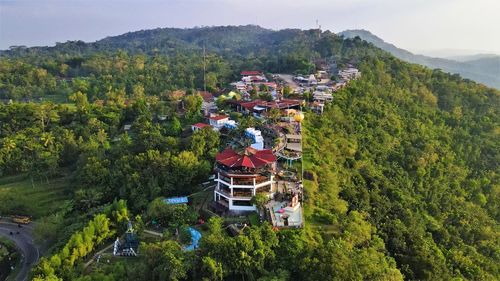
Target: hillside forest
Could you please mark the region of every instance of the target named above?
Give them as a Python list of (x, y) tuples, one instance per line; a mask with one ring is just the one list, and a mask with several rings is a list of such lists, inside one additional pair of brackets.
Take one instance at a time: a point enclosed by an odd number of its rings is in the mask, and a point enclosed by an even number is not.
[[(21, 48), (1, 52), (0, 64), (0, 214), (30, 213), (38, 223), (34, 234), (49, 249), (31, 273), (33, 280), (390, 280), (498, 280), (500, 276), (500, 186), (499, 182), (500, 92), (455, 75), (404, 62), (358, 38), (346, 39), (327, 31), (293, 29), (273, 31), (254, 26), (182, 29), (160, 29), (135, 32), (90, 43), (78, 41), (58, 44), (54, 47)], [(206, 89), (217, 94), (225, 91), (243, 69), (258, 69), (267, 73), (308, 73), (316, 69), (313, 60), (335, 61), (338, 66), (355, 64), (363, 76), (336, 93), (321, 115), (307, 111), (303, 124), (305, 204), (306, 225), (303, 229), (274, 231), (267, 222), (251, 226), (235, 238), (226, 233), (223, 220), (216, 216), (207, 219), (199, 249), (191, 252), (183, 251), (180, 243), (170, 239), (153, 240), (141, 236), (141, 258), (103, 263), (97, 270), (87, 271), (83, 265), (93, 252), (126, 230), (124, 223), (130, 218), (140, 230), (154, 217), (171, 230), (195, 222), (199, 214), (189, 207), (173, 209), (158, 203), (157, 198), (193, 194), (212, 173), (214, 155), (223, 148), (219, 133), (207, 128), (190, 134), (190, 125), (202, 120), (199, 90), (203, 88), (203, 67), (206, 63)], [(49, 191), (55, 183), (63, 185), (53, 197), (50, 212), (37, 209), (37, 205), (4, 186), (22, 179), (25, 190)], [(233, 116), (248, 127), (258, 121), (242, 116)], [(208, 51), (204, 61), (202, 47)]]

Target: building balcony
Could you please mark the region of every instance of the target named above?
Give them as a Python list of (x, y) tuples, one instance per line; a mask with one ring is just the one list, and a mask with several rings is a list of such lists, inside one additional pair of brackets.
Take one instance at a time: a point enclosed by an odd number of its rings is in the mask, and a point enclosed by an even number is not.
[(231, 190), (229, 190), (225, 188), (216, 188), (215, 191), (220, 194), (221, 194), (227, 198), (232, 198), (230, 199), (238, 198), (247, 199), (252, 198), (253, 195), (251, 190), (245, 191), (237, 191), (233, 190), (232, 196), (230, 191)]
[(221, 173), (221, 174), (232, 175), (245, 175), (252, 176), (265, 175), (269, 176), (275, 170), (275, 166), (274, 164), (270, 165), (266, 165), (262, 167), (258, 168), (231, 168), (220, 164), (216, 164), (215, 169), (217, 171)]
[(233, 197), (238, 197), (251, 198), (253, 196), (252, 191), (237, 191), (233, 190)]
[(254, 183), (254, 179), (252, 178), (248, 179), (234, 178), (233, 179), (233, 185), (252, 185), (253, 187)]
[(219, 187), (215, 189), (216, 191), (217, 192), (222, 194), (226, 196), (227, 197), (231, 197), (231, 192), (229, 188), (219, 188)]
[(225, 185), (227, 186), (242, 187), (257, 187), (270, 184), (272, 183), (272, 178), (270, 177), (265, 176), (261, 176), (246, 178), (240, 178), (232, 177), (232, 178), (219, 174), (219, 177), (214, 180), (221, 182)]

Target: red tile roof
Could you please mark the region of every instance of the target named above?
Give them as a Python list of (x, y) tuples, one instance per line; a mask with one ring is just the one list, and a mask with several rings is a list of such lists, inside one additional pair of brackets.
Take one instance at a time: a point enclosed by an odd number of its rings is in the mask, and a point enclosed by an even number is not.
[(260, 71), (242, 71), (241, 74), (243, 76), (249, 76), (262, 75), (262, 72)]
[(243, 101), (239, 103), (240, 105), (241, 106), (249, 110), (251, 110), (257, 105), (262, 105), (266, 103), (265, 101), (259, 99), (255, 99), (257, 100), (249, 101), (245, 102)]
[(278, 159), (273, 155), (272, 150), (258, 150), (251, 147), (247, 147), (242, 153), (238, 153), (234, 150), (230, 148), (226, 148), (223, 152), (216, 154), (216, 161), (219, 163), (232, 168), (244, 167), (249, 168), (258, 168), (263, 166), (267, 164), (275, 162)]
[(219, 115), (217, 116), (209, 117), (210, 120), (215, 120), (217, 121), (229, 118), (229, 116), (223, 115)]
[(277, 84), (274, 82), (264, 82), (260, 84), (265, 85), (269, 87), (276, 88), (277, 88)]
[(289, 107), (298, 106), (302, 104), (302, 101), (300, 100), (285, 99), (267, 102), (267, 101), (256, 99), (257, 100), (249, 101), (227, 101), (238, 105), (248, 110), (252, 110), (257, 105), (262, 107), (283, 109)]
[(200, 128), (208, 127), (206, 126), (210, 127), (210, 126), (209, 124), (201, 123), (197, 123), (191, 126), (193, 126), (202, 129)]
[(202, 97), (205, 102), (211, 102), (215, 99), (214, 98), (213, 94), (207, 91), (199, 91), (198, 94)]

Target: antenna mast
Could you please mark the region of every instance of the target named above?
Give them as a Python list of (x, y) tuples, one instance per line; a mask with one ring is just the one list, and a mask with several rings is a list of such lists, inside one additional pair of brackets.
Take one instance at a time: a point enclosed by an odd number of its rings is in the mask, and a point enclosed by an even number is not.
[(316, 24), (318, 28), (318, 37), (321, 38), (321, 25), (320, 25), (318, 20), (316, 18)]

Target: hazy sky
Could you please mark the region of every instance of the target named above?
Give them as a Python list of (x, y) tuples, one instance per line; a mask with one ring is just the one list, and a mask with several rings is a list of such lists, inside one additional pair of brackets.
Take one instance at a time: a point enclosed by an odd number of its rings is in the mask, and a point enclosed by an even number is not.
[(94, 41), (110, 35), (116, 35), (131, 31), (160, 27), (187, 27), (200, 26), (256, 24), (272, 29), (291, 28), (315, 28), (317, 19), (323, 28), (336, 32), (348, 29), (367, 29), (387, 41), (403, 48), (413, 51), (444, 49), (460, 49), (500, 53), (500, 0), (299, 0), (163, 0), (120, 0), (0, 0), (0, 49), (5, 49), (12, 45), (53, 45), (57, 42), (80, 39), (86, 41)]

